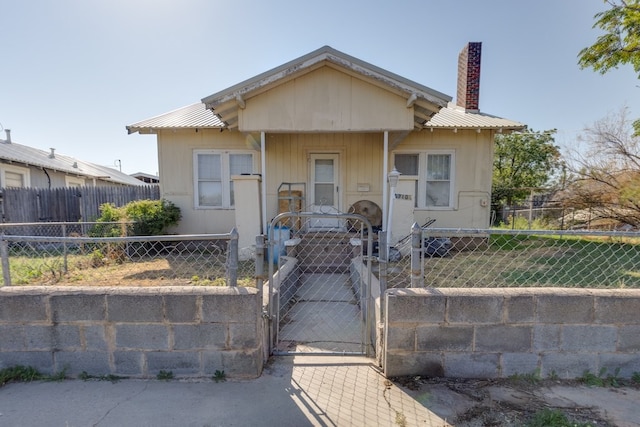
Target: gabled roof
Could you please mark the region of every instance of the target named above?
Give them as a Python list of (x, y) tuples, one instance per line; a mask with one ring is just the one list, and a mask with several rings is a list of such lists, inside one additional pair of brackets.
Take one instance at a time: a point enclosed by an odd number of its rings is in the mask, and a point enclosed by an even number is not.
[(145, 185), (137, 179), (112, 168), (98, 165), (80, 160), (54, 152), (53, 153), (27, 146), (11, 142), (0, 140), (0, 160), (4, 160), (5, 163), (16, 163), (60, 172), (75, 176), (93, 179), (97, 179), (118, 184), (135, 185)]
[(236, 128), (237, 124), (238, 109), (243, 107), (245, 100), (270, 88), (312, 71), (324, 65), (328, 65), (336, 67), (375, 82), (406, 97), (408, 105), (412, 104), (416, 113), (415, 120), (417, 126), (421, 125), (441, 108), (446, 106), (452, 97), (383, 69), (334, 49), (329, 46), (325, 46), (310, 53), (216, 93), (202, 99), (206, 107), (212, 110), (224, 123), (225, 127)]
[(172, 129), (237, 128), (238, 110), (248, 98), (327, 64), (374, 81), (407, 97), (407, 106), (414, 106), (414, 124), (416, 129), (431, 128), (462, 129), (495, 129), (516, 130), (524, 128), (524, 124), (477, 111), (469, 111), (455, 105), (449, 96), (343, 53), (328, 46), (324, 47), (287, 63), (204, 98), (200, 102), (126, 126), (129, 133), (152, 133), (162, 129)]

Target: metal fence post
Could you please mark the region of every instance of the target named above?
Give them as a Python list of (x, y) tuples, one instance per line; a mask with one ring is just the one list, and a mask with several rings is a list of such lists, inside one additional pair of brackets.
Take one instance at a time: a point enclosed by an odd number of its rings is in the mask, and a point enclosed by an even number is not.
[(230, 233), (230, 239), (228, 247), (228, 264), (227, 268), (228, 272), (228, 286), (237, 287), (238, 262), (239, 256), (239, 234), (235, 226)]
[[(68, 249), (66, 239), (63, 243), (63, 270), (65, 274), (68, 272)], [(67, 238), (66, 225), (64, 222), (61, 227), (62, 231), (62, 237)]]
[(415, 221), (411, 229), (411, 288), (419, 288), (424, 287), (424, 278), (422, 272), (422, 248), (423, 244), (422, 240), (422, 228)]
[(0, 253), (3, 275), (4, 286), (10, 286), (11, 282), (9, 262), (9, 256), (8, 241), (4, 240), (4, 235), (0, 235)]
[(265, 277), (264, 274), (264, 266), (265, 244), (265, 235), (257, 235), (256, 238), (255, 264), (256, 285), (257, 289), (261, 290), (262, 289)]

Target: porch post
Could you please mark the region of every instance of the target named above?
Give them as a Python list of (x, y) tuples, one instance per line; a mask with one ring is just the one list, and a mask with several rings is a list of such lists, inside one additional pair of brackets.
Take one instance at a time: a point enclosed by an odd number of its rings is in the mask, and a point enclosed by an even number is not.
[(382, 230), (387, 231), (388, 223), (387, 219), (388, 217), (388, 200), (387, 185), (388, 163), (388, 131), (384, 131), (383, 158), (383, 170), (381, 175), (382, 183)]
[(261, 184), (262, 200), (262, 224), (263, 226), (262, 233), (266, 235), (268, 231), (266, 202), (267, 204), (266, 185), (266, 140), (264, 130), (261, 133), (261, 168), (262, 180)]

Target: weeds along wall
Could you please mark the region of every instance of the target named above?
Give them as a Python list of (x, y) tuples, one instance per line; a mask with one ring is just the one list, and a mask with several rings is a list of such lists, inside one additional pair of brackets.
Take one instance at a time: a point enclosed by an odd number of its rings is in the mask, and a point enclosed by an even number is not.
[(479, 378), (495, 378), (534, 374), (544, 378), (579, 378), (587, 372), (596, 375), (617, 375), (622, 378), (630, 378), (634, 372), (640, 372), (640, 290), (601, 290), (542, 288), (497, 288), (487, 289), (428, 288), (424, 289), (390, 289), (385, 294), (384, 345), (383, 366), (386, 376), (416, 375)]
[(95, 288), (75, 287), (0, 287), (0, 369), (16, 365), (27, 365), (49, 374), (59, 373), (64, 370), (68, 376), (76, 376), (84, 372), (90, 375), (114, 375), (139, 378), (154, 377), (161, 371), (170, 371), (176, 376), (212, 377), (218, 370), (230, 378), (255, 378), (261, 374), (263, 363), (262, 325), (261, 312), (261, 295), (257, 289), (241, 287), (175, 287)]

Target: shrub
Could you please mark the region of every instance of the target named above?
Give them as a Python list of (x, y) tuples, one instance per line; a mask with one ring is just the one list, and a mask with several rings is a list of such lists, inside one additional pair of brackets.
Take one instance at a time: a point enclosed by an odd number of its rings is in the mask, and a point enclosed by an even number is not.
[[(108, 224), (97, 224), (90, 230), (89, 235), (95, 237), (115, 237), (127, 235), (147, 236), (160, 235), (165, 234), (167, 228), (178, 223), (181, 218), (180, 209), (171, 202), (163, 199), (161, 200), (140, 200), (131, 202), (122, 207), (115, 207), (112, 203), (107, 203), (100, 206), (101, 217), (97, 219), (97, 223), (110, 223)], [(126, 223), (131, 223), (126, 227)]]
[(129, 220), (133, 222), (133, 234), (141, 236), (151, 236), (164, 234), (167, 228), (178, 223), (181, 218), (180, 209), (171, 202), (163, 200), (143, 200), (131, 202), (124, 206), (125, 217)]
[(126, 222), (123, 210), (110, 203), (103, 203), (100, 207), (101, 216), (95, 221), (100, 224), (96, 224), (89, 230), (88, 235), (91, 237), (120, 237), (126, 235)]

